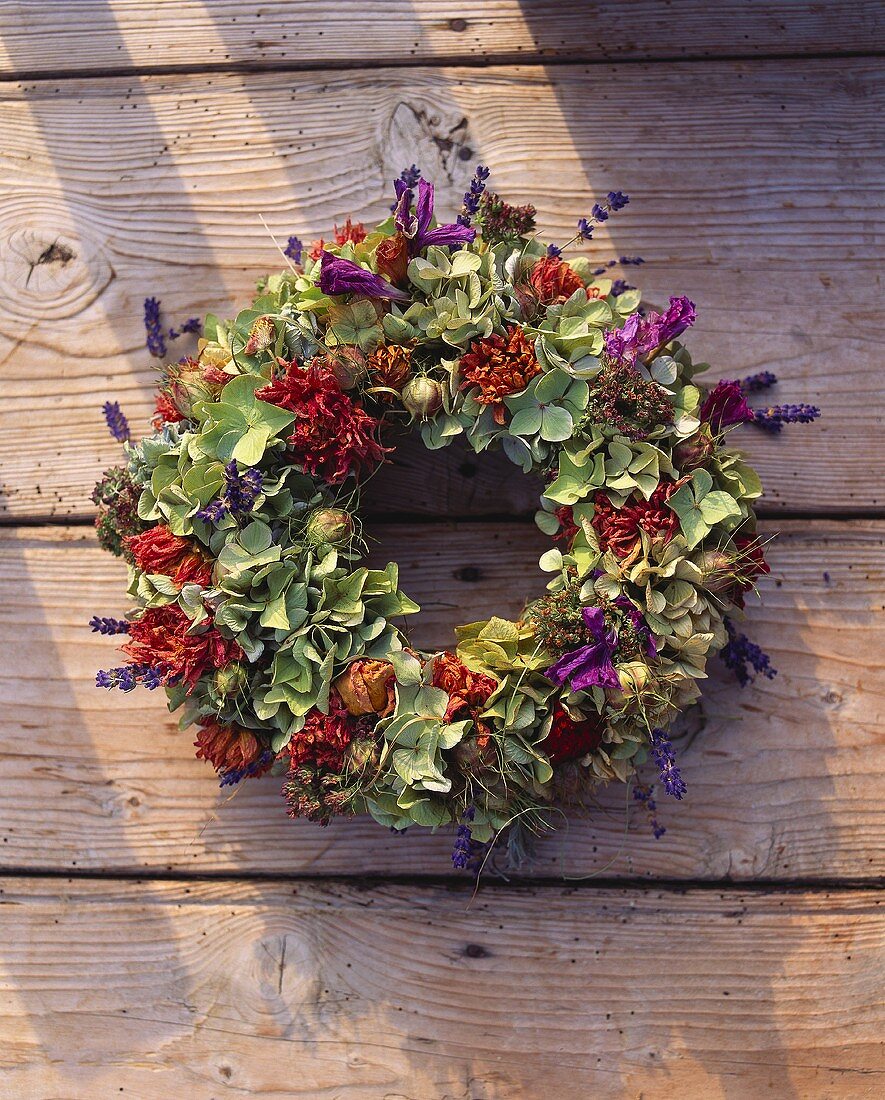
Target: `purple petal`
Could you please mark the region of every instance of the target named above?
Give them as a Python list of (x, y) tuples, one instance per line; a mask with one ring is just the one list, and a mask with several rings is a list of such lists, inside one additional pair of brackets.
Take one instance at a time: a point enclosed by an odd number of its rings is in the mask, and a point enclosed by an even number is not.
[(417, 191), (416, 212), (418, 226), (417, 235), (420, 239), (428, 229), (433, 216), (434, 204), (434, 188), (433, 184), (421, 178), (418, 183)]
[(449, 246), (473, 242), (477, 233), (473, 228), (456, 224), (443, 224), (420, 235), (420, 247), (426, 247), (430, 245)]
[(395, 184), (397, 195), (397, 201), (394, 208), (394, 221), (397, 229), (409, 238), (413, 237), (417, 231), (418, 224), (416, 218), (410, 213), (413, 200), (413, 191), (401, 180), (396, 180)]
[(352, 293), (371, 298), (384, 298), (402, 300), (408, 300), (408, 295), (394, 287), (380, 276), (369, 271), (354, 262), (323, 251), (322, 256), (319, 285), (323, 293), (331, 295)]

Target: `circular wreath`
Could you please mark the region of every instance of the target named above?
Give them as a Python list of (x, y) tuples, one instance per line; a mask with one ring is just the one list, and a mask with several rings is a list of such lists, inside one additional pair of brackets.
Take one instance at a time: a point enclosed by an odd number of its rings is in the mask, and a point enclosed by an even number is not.
[[(413, 166), (398, 179), (392, 215), (372, 232), (350, 221), (307, 253), (293, 236), (285, 250), (288, 268), (260, 283), (258, 297), (230, 323), (207, 316), (196, 354), (163, 368), (152, 435), (133, 443), (118, 404), (104, 406), (111, 430), (125, 445), (125, 463), (106, 472), (94, 494), (100, 543), (128, 561), (134, 611), (127, 620), (93, 619), (93, 630), (126, 634), (126, 664), (97, 674), (99, 687), (163, 689), (225, 786), (272, 770), (283, 775), (289, 815), (327, 824), (333, 815), (367, 812), (389, 828), (457, 826), (453, 863), (464, 868), (512, 822), (533, 833), (550, 825), (555, 807), (580, 802), (602, 781), (629, 781), (650, 754), (668, 794), (680, 799), (685, 791), (667, 729), (697, 698), (708, 658), (719, 650), (741, 678), (773, 672), (766, 657), (731, 626), (759, 574), (768, 572), (751, 504), (761, 493), (759, 477), (725, 441), (732, 427), (750, 421), (776, 431), (782, 422), (818, 415), (808, 406), (751, 410), (745, 394), (775, 381), (768, 373), (702, 390), (694, 382), (701, 369), (677, 339), (696, 317), (693, 303), (680, 296), (661, 312), (641, 307), (639, 292), (609, 270), (642, 262), (625, 256), (601, 267), (536, 239), (532, 206), (513, 207), (486, 189), (487, 168), (477, 169), (456, 224), (436, 224), (433, 188)], [(536, 523), (553, 541), (539, 564), (550, 580), (515, 622), (495, 616), (459, 627), (454, 650), (430, 654), (413, 649), (398, 621), (420, 609), (398, 586), (397, 565), (367, 569), (358, 506), (360, 487), (390, 452), (387, 426), (407, 418), (431, 451), (463, 435), (477, 453), (498, 445), (518, 467), (545, 479)], [(612, 191), (579, 226), (571, 245), (584, 241), (628, 199)], [(155, 298), (146, 301), (149, 348), (162, 356), (167, 338)], [(637, 782), (634, 793), (653, 814), (652, 788)]]

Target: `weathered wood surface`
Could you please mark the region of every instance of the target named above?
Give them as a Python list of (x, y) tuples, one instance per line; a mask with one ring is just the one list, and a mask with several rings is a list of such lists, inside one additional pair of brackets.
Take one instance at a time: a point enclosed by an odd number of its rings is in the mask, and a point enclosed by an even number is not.
[[(142, 343), (141, 302), (148, 293), (161, 297), (170, 324), (211, 308), (230, 313), (245, 302), (255, 277), (281, 261), (257, 217), (262, 212), (280, 240), (295, 231), (308, 241), (350, 212), (369, 221), (384, 214), (389, 179), (414, 159), (440, 186), (440, 209), (454, 209), (476, 159), (494, 165), (494, 185), (514, 200), (536, 200), (542, 230), (563, 241), (595, 194), (618, 185), (634, 198), (592, 248), (594, 257), (642, 253), (649, 262), (637, 273), (652, 302), (682, 291), (698, 300), (701, 318), (691, 346), (726, 377), (770, 367), (783, 378), (777, 400), (817, 402), (826, 414), (820, 423), (771, 440), (748, 431), (748, 448), (769, 487), (769, 509), (856, 513), (882, 508), (877, 479), (870, 474), (869, 442), (883, 416), (877, 320), (881, 292), (876, 245), (882, 183), (883, 70), (875, 59), (834, 61), (732, 62), (604, 67), (379, 70), (330, 73), (155, 77), (7, 84), (0, 93), (5, 153), (0, 169), (0, 361), (5, 399), (0, 414), (0, 511), (10, 519), (87, 515), (90, 484), (115, 455), (100, 422), (99, 404), (107, 396), (120, 399), (139, 430), (146, 428), (152, 370)], [(431, 481), (429, 462), (417, 460), (401, 472), (394, 511), (451, 514), (488, 511), (524, 512), (531, 504), (520, 476), (511, 473), (505, 499), (479, 491), (453, 468)], [(503, 464), (489, 472), (489, 487), (503, 479)]]
[(656, 0), (621, 0), (589, 4), (567, 0), (485, 0), (478, 4), (441, 0), (345, 0), (333, 6), (313, 0), (268, 0), (260, 4), (245, 4), (240, 0), (183, 0), (147, 5), (141, 0), (1, 0), (0, 5), (0, 74), (47, 74), (93, 71), (100, 75), (123, 71), (286, 67), (293, 68), (453, 61), (483, 63), (526, 60), (590, 60), (867, 52), (885, 47), (881, 6), (874, 0), (844, 0), (837, 7), (802, 0), (769, 0), (764, 5), (725, 0), (712, 7), (707, 0), (682, 0), (677, 4), (662, 4)]
[[(116, 642), (87, 632), (90, 615), (124, 613), (123, 570), (82, 528), (7, 530), (0, 542), (0, 702), (7, 748), (0, 762), (0, 866), (9, 870), (131, 871), (434, 874), (450, 869), (451, 834), (392, 836), (369, 821), (337, 820), (326, 830), (286, 819), (277, 779), (249, 782), (231, 798), (218, 790), (208, 766), (194, 759), (190, 736), (179, 732), (158, 694), (110, 695), (93, 687), (95, 669), (116, 664)], [(682, 804), (659, 799), (668, 834), (655, 842), (641, 813), (626, 830), (625, 791), (619, 786), (601, 794), (601, 806), (542, 844), (533, 874), (556, 876), (666, 876), (690, 879), (870, 879), (884, 874), (885, 824), (881, 787), (884, 770), (885, 687), (882, 603), (885, 523), (786, 522), (770, 553), (775, 575), (763, 584), (765, 603), (751, 608), (749, 632), (772, 656), (778, 677), (742, 692), (727, 675), (715, 673), (709, 692), (710, 727), (679, 755), (690, 793)], [(403, 586), (426, 607), (412, 631), (417, 645), (451, 646), (453, 625), (491, 613), (518, 614), (521, 600), (540, 590), (544, 581), (535, 564), (547, 541), (530, 526), (511, 524), (491, 533), (486, 524), (377, 527), (376, 559), (400, 561)]]
[(1, 881), (0, 924), (5, 946), (0, 1005), (0, 1057), (6, 1095), (84, 1100), (120, 1094), (160, 1100), (175, 1096), (346, 1097), (350, 1100), (530, 1100), (537, 1097), (705, 1097), (852, 1100), (881, 1096), (883, 1087), (883, 897), (869, 890), (831, 893), (708, 891), (494, 889), (470, 902), (469, 889), (388, 885), (200, 883), (112, 883), (38, 878)]

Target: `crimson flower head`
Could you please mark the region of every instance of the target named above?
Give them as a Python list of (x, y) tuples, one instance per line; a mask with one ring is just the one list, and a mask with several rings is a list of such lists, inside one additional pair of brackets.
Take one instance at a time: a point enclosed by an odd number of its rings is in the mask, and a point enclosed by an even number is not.
[(163, 683), (168, 684), (181, 680), (192, 689), (205, 671), (220, 668), (232, 661), (243, 659), (244, 653), (235, 641), (224, 638), (214, 626), (198, 634), (188, 634), (192, 622), (177, 604), (147, 609), (139, 619), (130, 624), (130, 641), (121, 648), (135, 663), (163, 669)]
[(740, 382), (721, 380), (708, 395), (700, 410), (700, 419), (709, 424), (716, 433), (729, 427), (749, 422), (754, 420), (754, 412), (748, 405)]
[(562, 763), (579, 758), (600, 745), (605, 723), (600, 715), (578, 722), (573, 721), (558, 702), (553, 709), (553, 719), (550, 731), (540, 746), (552, 764)]
[(369, 298), (407, 300), (409, 296), (392, 285), (379, 275), (365, 269), (353, 261), (337, 256), (325, 250), (322, 253), (319, 286), (323, 294), (336, 295), (352, 293)]
[(381, 423), (366, 412), (343, 391), (333, 371), (327, 366), (313, 363), (304, 369), (293, 361), (288, 364), (284, 375), (256, 393), (259, 399), (295, 413), (296, 419), (287, 441), (294, 460), (311, 475), (332, 484), (340, 483), (349, 476), (373, 468), (383, 461), (385, 452), (377, 438)]
[(123, 538), (125, 548), (139, 570), (145, 573), (167, 576), (180, 586), (190, 582), (205, 587), (211, 583), (212, 573), (212, 562), (207, 560), (191, 540), (174, 535), (168, 526), (159, 523), (140, 534)]

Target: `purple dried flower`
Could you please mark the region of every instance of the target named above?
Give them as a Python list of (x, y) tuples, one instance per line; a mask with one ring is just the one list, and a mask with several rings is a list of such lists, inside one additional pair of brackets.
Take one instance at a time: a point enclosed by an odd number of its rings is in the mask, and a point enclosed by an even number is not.
[(741, 383), (735, 381), (721, 380), (708, 395), (702, 405), (699, 414), (701, 420), (709, 424), (716, 433), (726, 428), (754, 420), (754, 412), (747, 404)]
[(753, 409), (753, 422), (762, 428), (774, 433), (781, 432), (783, 424), (792, 423), (809, 423), (820, 417), (821, 412), (818, 407), (804, 403), (798, 404), (787, 404), (772, 406), (762, 409)]
[(634, 362), (637, 358), (651, 354), (680, 334), (696, 320), (695, 305), (686, 296), (672, 296), (667, 310), (662, 313), (650, 311), (644, 315), (632, 314), (621, 329), (609, 330), (605, 335), (606, 354), (610, 359)]
[(469, 823), (473, 821), (475, 816), (475, 807), (471, 806), (465, 812), (458, 827), (452, 853), (452, 862), (454, 867), (459, 870), (467, 869), (472, 852), (471, 845), (472, 830)]
[(301, 262), (303, 251), (303, 244), (297, 236), (293, 235), (288, 238), (286, 247), (283, 255), (297, 264)]
[(777, 383), (777, 377), (772, 371), (765, 370), (743, 378), (740, 383), (742, 390), (746, 393), (758, 392), (771, 387)]
[(417, 165), (413, 164), (408, 168), (403, 170), (398, 178), (398, 180), (394, 181), (397, 192), (397, 199), (390, 207), (391, 212), (396, 212), (401, 195), (400, 183), (402, 186), (402, 191), (414, 189), (421, 177), (421, 170)]
[(334, 255), (324, 250), (322, 254), (319, 285), (324, 294), (334, 295), (351, 293), (370, 298), (407, 300), (409, 296), (393, 286), (380, 276), (365, 269), (355, 262)]
[(127, 418), (123, 413), (118, 402), (106, 402), (103, 406), (103, 412), (110, 434), (119, 442), (130, 442), (131, 434)]
[(659, 727), (651, 731), (651, 747), (653, 756), (660, 772), (661, 779), (668, 794), (678, 800), (683, 798), (687, 789), (675, 760), (675, 756), (671, 742), (665, 731)]
[(144, 323), (146, 334), (146, 345), (151, 355), (158, 358), (164, 358), (166, 354), (166, 345), (163, 330), (160, 319), (160, 301), (152, 297), (144, 299)]
[(586, 241), (590, 241), (592, 238), (594, 227), (591, 221), (585, 218), (580, 218), (577, 223), (577, 238)]
[(107, 689), (117, 689), (125, 693), (132, 691), (139, 683), (149, 690), (154, 690), (163, 684), (166, 671), (161, 667), (155, 667), (145, 664), (130, 664), (106, 670), (100, 670), (96, 675), (95, 686)]
[(639, 266), (645, 264), (644, 258), (636, 256), (634, 257), (627, 256), (622, 256), (618, 258), (617, 263), (623, 266)]
[(617, 633), (606, 624), (603, 608), (598, 607), (584, 607), (581, 615), (593, 642), (563, 655), (545, 672), (545, 676), (560, 687), (568, 682), (572, 691), (582, 690), (594, 685), (616, 688), (621, 685), (612, 663), (617, 647)]
[(261, 773), (273, 760), (275, 754), (269, 749), (265, 749), (255, 761), (236, 769), (231, 769), (219, 773), (220, 779), (220, 787), (235, 785), (244, 779)]
[(626, 206), (629, 202), (629, 196), (620, 191), (610, 191), (607, 196), (607, 204), (611, 212), (617, 212)]
[(657, 805), (653, 797), (653, 786), (637, 783), (633, 790), (633, 798), (642, 804), (647, 814), (654, 838), (659, 839), (666, 833), (666, 829), (656, 818)]
[(744, 633), (738, 633), (729, 618), (725, 617), (724, 623), (728, 637), (727, 643), (719, 652), (718, 657), (735, 676), (741, 687), (746, 687), (759, 673), (769, 679), (773, 679), (777, 672), (771, 665), (769, 656), (756, 644), (750, 641)]
[(236, 460), (231, 460), (224, 468), (224, 478), (225, 486), (220, 498), (212, 501), (195, 513), (196, 517), (209, 523), (216, 524), (227, 514), (234, 516), (248, 514), (253, 510), (255, 501), (263, 487), (263, 475), (259, 469), (249, 469), (240, 475)]
[(552, 243), (547, 245), (546, 255), (551, 258), (556, 258), (560, 257), (562, 253), (562, 249), (558, 246)]
[(458, 224), (463, 227), (469, 227), (471, 218), (476, 214), (479, 207), (480, 199), (486, 187), (485, 181), (489, 178), (490, 169), (480, 164), (476, 168), (468, 189), (464, 194), (461, 212), (456, 219)]
[(106, 636), (124, 634), (129, 633), (129, 623), (125, 620), (121, 620), (111, 617), (101, 617), (96, 615), (90, 619), (89, 624), (92, 631)]
[(614, 297), (618, 297), (626, 291), (636, 288), (623, 279), (617, 279), (613, 281), (610, 293)]

